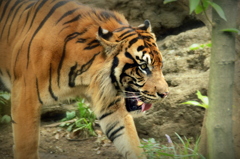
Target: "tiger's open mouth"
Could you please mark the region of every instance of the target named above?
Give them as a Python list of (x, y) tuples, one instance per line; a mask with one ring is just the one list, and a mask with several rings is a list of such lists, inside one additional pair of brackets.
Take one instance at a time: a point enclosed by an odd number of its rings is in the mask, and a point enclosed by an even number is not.
[(130, 111), (141, 110), (143, 112), (151, 108), (152, 104), (148, 103), (144, 103), (142, 100), (135, 96), (131, 96), (131, 97), (125, 99), (126, 105), (126, 107), (127, 111), (132, 112)]

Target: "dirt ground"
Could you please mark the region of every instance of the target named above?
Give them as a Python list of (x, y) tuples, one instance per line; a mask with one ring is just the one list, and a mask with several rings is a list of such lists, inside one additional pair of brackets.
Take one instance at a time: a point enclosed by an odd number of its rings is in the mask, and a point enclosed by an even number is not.
[[(46, 125), (53, 124), (44, 122), (40, 129), (40, 140), (39, 153), (41, 159), (121, 159), (122, 157), (117, 151), (112, 143), (102, 143), (98, 142), (100, 138), (98, 137), (91, 137), (87, 139), (83, 139), (79, 137), (72, 140), (67, 139), (68, 135), (65, 130), (63, 130), (58, 127), (49, 127)], [(0, 159), (13, 159), (13, 154), (12, 149), (13, 143), (11, 123), (6, 125), (0, 125)]]

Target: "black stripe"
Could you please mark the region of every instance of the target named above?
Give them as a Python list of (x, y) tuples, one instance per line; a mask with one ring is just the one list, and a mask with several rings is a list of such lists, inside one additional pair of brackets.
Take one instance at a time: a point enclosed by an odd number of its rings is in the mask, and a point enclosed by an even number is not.
[(85, 43), (86, 41), (86, 39), (81, 38), (77, 38), (79, 39), (75, 42), (78, 43)]
[(112, 143), (113, 141), (114, 143), (114, 141), (116, 138), (122, 136), (120, 135), (124, 135), (122, 133), (114, 136), (110, 139)]
[(88, 70), (91, 66), (96, 57), (96, 56), (100, 54), (100, 52), (99, 52), (95, 54), (94, 55), (88, 62), (81, 66), (82, 67), (78, 70), (76, 70), (77, 66), (77, 62), (74, 66), (71, 67), (69, 74), (69, 83), (68, 83), (70, 87), (74, 87), (75, 85), (75, 80), (78, 75), (80, 75)]
[(120, 75), (120, 82), (123, 86), (122, 79), (127, 76), (131, 78), (133, 80), (128, 83), (130, 83), (134, 84), (132, 83), (136, 82), (136, 79), (133, 77), (125, 73), (127, 69), (129, 69), (137, 66), (135, 65), (137, 64), (132, 64), (126, 63), (123, 68), (122, 71), (122, 73)]
[(116, 89), (119, 89), (119, 86), (117, 80), (115, 76), (115, 69), (118, 65), (119, 64), (119, 60), (115, 55), (113, 62), (112, 61), (111, 72), (110, 77), (113, 84), (116, 83), (117, 83), (117, 87), (115, 84)]
[[(30, 8), (31, 7), (35, 4), (35, 2), (29, 4), (22, 12), (18, 19), (17, 25), (19, 24), (20, 21), (23, 14), (23, 13), (25, 13), (24, 11)], [(26, 24), (27, 20), (25, 21), (24, 27), (22, 27), (22, 31)], [(18, 28), (16, 29), (15, 34), (18, 32)], [(27, 17), (29, 14), (27, 14)], [(27, 19), (27, 18), (26, 18)]]
[(1, 68), (0, 70), (0, 74), (3, 75)]
[(65, 59), (66, 50), (66, 46), (69, 41), (75, 38), (80, 35), (84, 34), (87, 30), (86, 28), (84, 31), (79, 33), (80, 32), (75, 32), (69, 35), (65, 38), (65, 42), (63, 48), (62, 55), (59, 63), (57, 72), (58, 74), (58, 78), (57, 83), (58, 81), (58, 86), (60, 89), (60, 77), (61, 73), (60, 73), (63, 63), (64, 57)]
[(6, 70), (7, 73), (10, 79), (11, 79), (11, 75), (9, 71), (10, 70)]
[[(14, 20), (15, 20), (16, 16), (16, 14), (17, 14), (19, 10), (22, 6), (24, 3), (20, 4), (22, 5), (19, 5), (14, 14), (11, 22), (9, 27), (8, 32), (7, 41), (9, 42), (10, 31)], [(20, 19), (19, 16), (18, 18)]]
[(100, 12), (99, 16), (103, 17), (104, 19), (108, 19), (112, 17), (114, 18), (115, 17), (116, 18), (114, 14), (111, 12), (105, 11), (101, 11), (103, 12)]
[(8, 1), (3, 8), (4, 8), (4, 9), (1, 16), (0, 23), (2, 18), (3, 19), (9, 4), (11, 1), (9, 0)]
[(138, 41), (139, 37), (137, 37), (129, 41), (129, 45), (128, 48), (129, 48), (135, 43)]
[(63, 63), (64, 57), (65, 59), (66, 50), (66, 46), (68, 42), (69, 41), (75, 38), (82, 33), (76, 32), (73, 33), (69, 35), (65, 38), (65, 41), (63, 49), (61, 58), (59, 63), (57, 72), (58, 74), (58, 78), (57, 83), (58, 81), (58, 86), (60, 89), (60, 77), (61, 73), (60, 73)]
[(83, 49), (86, 50), (90, 50), (95, 48), (99, 46), (100, 46), (100, 44), (98, 40), (95, 39), (86, 45), (89, 45)]
[[(141, 75), (142, 71), (139, 69), (137, 69), (136, 72), (136, 74), (142, 78), (144, 77), (141, 77)], [(138, 79), (139, 79), (139, 78), (138, 77)]]
[(81, 69), (77, 71), (77, 75), (79, 75), (87, 71), (91, 66), (96, 57), (96, 56), (100, 54), (100, 52), (99, 52), (95, 54), (94, 55), (88, 62), (83, 65), (82, 65)]
[(114, 113), (112, 112), (108, 112), (110, 113), (106, 113), (99, 117), (99, 120), (101, 120), (110, 115)]
[(60, 30), (58, 34), (59, 34), (65, 29), (70, 27), (70, 25), (68, 25), (66, 26)]
[(134, 35), (136, 35), (136, 33), (131, 33), (133, 34), (130, 34), (122, 38), (121, 40), (123, 40)]
[(49, 78), (49, 88), (48, 89), (52, 98), (56, 101), (58, 100), (58, 97), (53, 93), (52, 86), (52, 67), (50, 62)]
[(32, 21), (31, 22), (28, 30), (32, 27), (33, 23), (33, 22), (35, 19), (38, 12), (47, 1), (48, 0), (42, 0), (42, 2), (38, 5), (36, 10), (35, 11), (34, 16), (33, 14)]
[[(7, 23), (8, 21), (8, 20), (10, 17), (13, 11), (18, 4), (19, 2), (20, 4), (20, 1), (16, 1), (15, 3), (11, 8), (5, 22), (1, 33), (1, 38), (3, 34), (4, 29), (5, 31), (6, 24), (9, 24)], [(5, 8), (4, 7), (4, 9), (5, 9)], [(13, 18), (14, 18), (14, 17), (13, 16)]]
[(122, 126), (112, 132), (109, 137), (108, 135), (108, 137), (113, 143), (114, 139), (115, 139), (121, 135), (122, 134), (117, 135), (118, 132), (125, 128), (126, 127)]
[(142, 35), (142, 38), (148, 40), (149, 40), (154, 38), (150, 36), (146, 36)]
[[(139, 58), (141, 57), (137, 56), (136, 55), (136, 59), (140, 61), (141, 62), (145, 62), (145, 60)], [(143, 54), (144, 54), (144, 53), (143, 52)]]
[(38, 83), (38, 79), (36, 77), (36, 88), (39, 102), (42, 104), (43, 104), (43, 101), (42, 101), (40, 96)]
[(24, 40), (22, 43), (21, 47), (18, 51), (17, 55), (15, 59), (14, 66), (14, 80), (16, 77), (16, 68), (15, 70), (18, 59), (18, 57), (22, 49), (24, 43), (26, 39), (26, 36)]
[(141, 45), (139, 46), (138, 46), (137, 50), (138, 52), (143, 50), (145, 47), (146, 46)]
[(106, 133), (105, 133), (107, 137), (110, 136), (109, 134), (115, 127), (119, 122), (120, 121), (116, 121), (116, 122), (110, 124), (112, 125), (109, 124), (105, 127), (108, 127), (106, 129)]
[(120, 32), (126, 29), (130, 29), (132, 27), (123, 27), (119, 28), (113, 31), (116, 32)]
[(94, 44), (96, 45), (89, 46), (84, 48), (84, 50), (90, 50), (95, 48), (101, 45), (99, 44)]
[(3, 0), (0, 0), (0, 8), (2, 5)]
[(34, 33), (31, 39), (30, 40), (28, 47), (27, 58), (27, 69), (28, 67), (30, 56), (30, 48), (33, 40), (36, 35), (43, 26), (45, 23), (49, 18), (55, 11), (56, 9), (67, 3), (67, 1), (61, 1), (59, 2), (53, 6), (45, 18), (43, 19)]
[(128, 30), (120, 35), (119, 38), (120, 38), (129, 33), (135, 31), (132, 29), (130, 30)]
[(25, 28), (29, 18), (30, 12), (28, 12), (25, 20), (24, 26), (22, 28), (21, 32), (23, 32), (24, 28)]
[(69, 77), (69, 81), (68, 85), (71, 87), (74, 87), (75, 85), (75, 76), (76, 72), (75, 74), (76, 71), (75, 71), (77, 67), (77, 61), (76, 64), (70, 68)]
[[(122, 20), (121, 22), (120, 19), (117, 17), (116, 16), (113, 12), (107, 11), (103, 11), (99, 13), (98, 16), (99, 18), (101, 19), (101, 17), (103, 18), (106, 20), (110, 19), (111, 18), (115, 19), (119, 24), (122, 24)], [(102, 16), (100, 17), (99, 16)]]
[(64, 14), (57, 20), (56, 24), (60, 22), (61, 20), (69, 15), (73, 14), (77, 9), (78, 9), (80, 8), (76, 8), (74, 9), (69, 11)]
[(137, 64), (136, 60), (134, 59), (132, 55), (128, 52), (125, 52), (125, 56), (130, 59), (136, 64)]
[(108, 105), (108, 109), (109, 108), (112, 106), (113, 106), (120, 101), (121, 101), (121, 98), (118, 98), (112, 102)]
[[(140, 85), (136, 83), (133, 82), (131, 83), (140, 88), (144, 86), (146, 84), (144, 83), (141, 85)], [(136, 79), (135, 80), (136, 82)]]
[[(24, 11), (28, 9), (34, 5), (36, 3), (34, 2), (31, 3), (24, 9), (22, 13), (24, 13)], [(20, 17), (21, 17), (21, 16), (20, 15)]]
[(155, 43), (153, 41), (152, 45), (156, 47), (157, 47)]
[(81, 18), (81, 15), (80, 14), (78, 15), (72, 19), (64, 23), (63, 25), (77, 21)]

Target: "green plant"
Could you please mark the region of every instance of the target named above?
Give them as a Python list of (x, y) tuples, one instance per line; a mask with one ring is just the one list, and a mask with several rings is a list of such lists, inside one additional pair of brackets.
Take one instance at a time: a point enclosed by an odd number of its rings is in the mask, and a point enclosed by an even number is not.
[(0, 92), (0, 104), (6, 105), (10, 99), (10, 95), (11, 96), (9, 93), (5, 92)]
[[(224, 12), (221, 7), (217, 4), (208, 0), (189, 0), (189, 14), (191, 14), (194, 10), (196, 14), (199, 14), (203, 12), (206, 15), (205, 11), (207, 10), (209, 6), (210, 6), (215, 9), (215, 10), (221, 18), (225, 20), (226, 22), (227, 20), (225, 16)], [(177, 0), (164, 0), (164, 4), (165, 4), (172, 2)]]
[(95, 117), (93, 113), (89, 108), (89, 106), (85, 103), (84, 99), (78, 99), (77, 101), (79, 113), (76, 113), (76, 111), (72, 111), (66, 112), (66, 117), (61, 120), (63, 122), (58, 126), (62, 127), (66, 127), (68, 131), (73, 132), (80, 132), (84, 134), (86, 135), (84, 136), (95, 136), (96, 134), (93, 128), (94, 123), (95, 121)]
[(180, 144), (174, 143), (172, 141), (170, 137), (171, 136), (166, 135), (168, 141), (168, 145), (160, 145), (160, 144), (156, 142), (154, 138), (147, 139), (143, 139), (143, 141), (141, 147), (145, 150), (144, 154), (150, 159), (168, 158), (179, 159), (200, 159), (198, 158), (204, 159), (204, 157), (200, 154), (198, 152), (198, 148), (199, 138), (193, 145), (192, 140), (185, 138), (187, 137), (182, 138), (176, 133), (175, 133), (180, 141)]
[(193, 44), (188, 48), (191, 50), (195, 50), (202, 49), (207, 47), (211, 47), (212, 44), (210, 43), (206, 43), (208, 44)]
[(200, 91), (197, 91), (196, 96), (197, 94), (198, 99), (199, 99), (203, 102), (201, 103), (200, 103), (196, 101), (188, 101), (180, 104), (184, 104), (198, 106), (202, 107), (206, 109), (209, 107), (209, 100), (207, 96), (203, 96)]
[(226, 32), (230, 32), (237, 33), (237, 35), (240, 35), (240, 30), (235, 28), (226, 28), (228, 29), (224, 29), (220, 31)]
[[(193, 11), (197, 14), (204, 13), (204, 14), (206, 18), (212, 26), (214, 25), (207, 15), (206, 12), (206, 11), (210, 6), (217, 12), (220, 17), (226, 21), (227, 21), (225, 14), (222, 8), (217, 4), (209, 0), (189, 0), (189, 13), (190, 15)], [(240, 35), (240, 30), (236, 28), (227, 28), (220, 31), (226, 32), (230, 32), (237, 33), (237, 35)], [(166, 4), (171, 2), (178, 1), (176, 0), (164, 0), (164, 2), (162, 3)]]
[[(5, 114), (5, 111), (4, 111), (3, 107), (10, 106), (10, 97), (11, 95), (9, 93), (5, 92), (0, 92), (0, 123), (9, 123), (11, 122), (11, 118), (10, 116)], [(4, 114), (6, 115), (2, 115), (4, 116), (1, 115)]]
[(151, 138), (147, 139), (143, 139), (143, 142), (142, 142), (140, 147), (144, 149), (144, 156), (145, 154), (148, 158), (153, 159), (157, 159), (161, 157), (162, 159), (165, 155), (165, 157), (169, 157), (173, 158), (174, 156), (174, 154), (170, 154), (169, 151), (172, 148), (166, 147), (168, 146), (160, 145), (160, 144), (156, 142), (154, 138)]

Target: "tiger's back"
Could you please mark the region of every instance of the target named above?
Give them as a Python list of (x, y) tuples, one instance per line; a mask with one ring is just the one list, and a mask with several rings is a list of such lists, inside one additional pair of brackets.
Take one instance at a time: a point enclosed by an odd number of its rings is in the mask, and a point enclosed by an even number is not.
[[(96, 39), (96, 34), (99, 26), (112, 31), (123, 24), (128, 25), (128, 23), (122, 15), (104, 10), (91, 8), (71, 1), (59, 1), (53, 5), (51, 1), (1, 1), (0, 15), (2, 15), (0, 29), (0, 48), (1, 50), (0, 55), (1, 59), (5, 59), (0, 63), (0, 74), (4, 77), (3, 81), (6, 85), (8, 89), (11, 89), (11, 83), (8, 82), (23, 76), (25, 71), (29, 71), (33, 74), (27, 79), (28, 83), (35, 78), (34, 83), (41, 81), (46, 83), (49, 81), (38, 80), (38, 75), (47, 79), (50, 70), (52, 75), (57, 72), (57, 77), (52, 77), (52, 79), (56, 78), (58, 80), (52, 81), (52, 87), (60, 87), (61, 82), (66, 82), (66, 76), (69, 76), (69, 64), (72, 68), (76, 63), (76, 59), (82, 59), (79, 65), (83, 65), (94, 57), (101, 61), (102, 60), (100, 56), (96, 57), (96, 54), (103, 50)], [(66, 86), (65, 91), (70, 91), (67, 86), (72, 84), (68, 82), (61, 85)], [(82, 83), (87, 83), (91, 80), (85, 78)], [(39, 88), (43, 88), (44, 84), (40, 84)], [(59, 96), (65, 97), (65, 93)], [(65, 60), (68, 65), (64, 66)], [(68, 52), (68, 56), (66, 59), (66, 52)], [(54, 101), (57, 97), (53, 97)], [(72, 43), (77, 43), (77, 45), (72, 44)], [(75, 47), (69, 47), (72, 45)]]
[(116, 12), (100, 9), (91, 8), (70, 0), (41, 0), (37, 1), (29, 0), (0, 0), (0, 79), (11, 92), (11, 101), (12, 105), (11, 110), (13, 123), (14, 149), (14, 157), (18, 159), (33, 159), (38, 158), (39, 119), (42, 105), (47, 105), (60, 102), (70, 97), (82, 96), (88, 99), (100, 123), (101, 128), (108, 138), (112, 141), (124, 157), (133, 159), (138, 158), (146, 158), (142, 154), (143, 150), (139, 146), (140, 144), (134, 123), (132, 115), (141, 114), (152, 106), (152, 104), (166, 97), (168, 93), (168, 87), (163, 75), (162, 70), (163, 63), (161, 54), (157, 47), (155, 35), (151, 31), (151, 27), (150, 22), (146, 20), (143, 24), (138, 27), (132, 27), (122, 15)]

